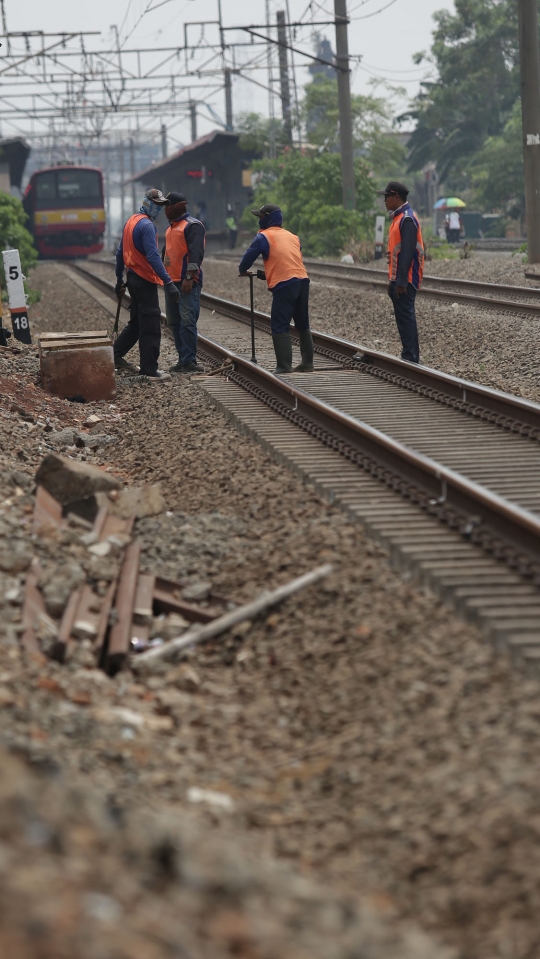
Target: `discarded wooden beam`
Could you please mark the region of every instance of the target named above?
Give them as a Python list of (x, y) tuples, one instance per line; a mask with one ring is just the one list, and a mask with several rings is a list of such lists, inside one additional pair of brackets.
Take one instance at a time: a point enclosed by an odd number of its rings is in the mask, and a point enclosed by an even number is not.
[(325, 564), (270, 592), (264, 592), (254, 600), (204, 625), (191, 627), (187, 632), (165, 644), (147, 651), (134, 658), (132, 664), (134, 668), (151, 664), (160, 660), (167, 660), (174, 657), (185, 648), (211, 640), (222, 634), (232, 627), (246, 620), (253, 619), (303, 589), (320, 581), (332, 572), (332, 565)]
[(127, 548), (120, 576), (115, 605), (117, 613), (117, 621), (111, 628), (106, 660), (106, 670), (111, 675), (115, 675), (124, 666), (130, 646), (133, 614), (138, 577), (141, 546), (139, 542), (133, 542)]
[(60, 662), (64, 661), (67, 649), (71, 639), (72, 631), (80, 600), (82, 593), (82, 586), (71, 592), (64, 611), (60, 625), (56, 642), (54, 644), (50, 654), (52, 658)]
[(24, 600), (22, 614), (22, 620), (23, 632), (21, 638), (21, 643), (24, 649), (33, 656), (39, 658), (45, 663), (45, 658), (40, 648), (35, 629), (36, 621), (41, 614), (46, 615), (45, 605), (42, 595), (38, 588), (38, 584), (41, 570), (39, 562), (34, 561), (26, 577)]
[(153, 610), (155, 614), (176, 612), (190, 622), (208, 623), (216, 619), (218, 615), (211, 609), (204, 609), (183, 600), (177, 595), (180, 589), (180, 584), (165, 579), (161, 577), (156, 577), (153, 595)]
[(46, 527), (50, 527), (60, 529), (66, 525), (66, 521), (63, 517), (62, 505), (42, 486), (38, 485), (36, 492), (33, 517), (33, 530), (36, 532)]
[(106, 636), (109, 624), (109, 618), (113, 602), (118, 586), (118, 578), (112, 580), (103, 600), (97, 631), (94, 644), (94, 651), (96, 658), (96, 665), (101, 665), (103, 651)]

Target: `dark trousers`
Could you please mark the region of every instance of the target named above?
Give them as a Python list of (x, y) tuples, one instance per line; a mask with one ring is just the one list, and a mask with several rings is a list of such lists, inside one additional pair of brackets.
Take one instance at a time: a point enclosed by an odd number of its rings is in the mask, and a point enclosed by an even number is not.
[(392, 300), (396, 322), (403, 347), (401, 355), (402, 359), (417, 363), (419, 362), (419, 347), (415, 306), (416, 290), (410, 282), (406, 287), (406, 292), (398, 297), (396, 293), (396, 282), (390, 282), (388, 289), (389, 295)]
[(273, 291), (271, 314), (271, 333), (277, 335), (289, 332), (291, 320), (294, 321), (295, 328), (299, 331), (309, 330), (309, 279), (299, 279)]
[(145, 375), (154, 376), (158, 369), (161, 335), (160, 310), (157, 285), (147, 280), (130, 270), (127, 275), (127, 286), (131, 299), (129, 322), (124, 328), (114, 343), (114, 357), (116, 361), (125, 355), (139, 341), (140, 372)]
[(236, 246), (238, 231), (233, 229), (229, 229), (229, 245), (230, 249), (234, 249)]

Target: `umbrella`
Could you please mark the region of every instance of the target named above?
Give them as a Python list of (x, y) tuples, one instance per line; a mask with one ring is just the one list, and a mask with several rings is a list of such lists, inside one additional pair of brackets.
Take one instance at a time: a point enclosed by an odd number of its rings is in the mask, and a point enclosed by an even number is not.
[(459, 208), (463, 208), (466, 206), (465, 202), (460, 199), (456, 197), (450, 197), (446, 198), (442, 198), (437, 201), (434, 206), (434, 210), (444, 209)]

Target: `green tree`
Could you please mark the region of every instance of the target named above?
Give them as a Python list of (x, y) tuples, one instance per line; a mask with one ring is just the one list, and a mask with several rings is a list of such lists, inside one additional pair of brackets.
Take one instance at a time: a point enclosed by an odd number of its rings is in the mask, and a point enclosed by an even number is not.
[[(30, 271), (35, 265), (37, 261), (37, 252), (34, 246), (32, 236), (26, 228), (27, 216), (19, 199), (0, 191), (0, 245), (1, 249), (14, 248), (19, 250), (23, 272), (27, 277)], [(3, 262), (0, 262), (0, 275), (2, 284), (5, 290), (5, 278)]]
[(411, 110), (402, 117), (415, 120), (416, 127), (409, 141), (409, 170), (418, 170), (428, 161), (435, 161), (441, 178), (455, 189), (467, 182), (469, 159), (481, 149), (487, 139), (501, 136), (519, 93), (519, 61), (517, 23), (517, 5), (515, 0), (455, 0), (455, 13), (444, 10), (435, 14), (436, 27), (430, 55), (424, 53), (416, 55), (415, 62), (429, 61), (433, 66), (437, 79), (424, 82)]
[[(275, 160), (257, 161), (253, 169), (259, 173), (259, 182), (250, 208), (268, 203), (277, 203), (283, 211), (286, 228), (297, 234), (300, 238), (305, 255), (323, 256), (337, 255), (349, 241), (363, 239), (371, 225), (370, 214), (374, 206), (376, 184), (371, 175), (367, 162), (360, 158), (355, 160), (356, 193), (357, 207), (356, 211), (347, 211), (342, 207), (341, 163), (339, 153), (323, 153), (313, 156), (294, 151)], [(253, 218), (248, 209), (244, 212), (243, 223), (248, 228), (254, 226)]]
[[(405, 151), (392, 128), (392, 112), (389, 100), (379, 97), (354, 94), (350, 97), (353, 126), (353, 137), (355, 152), (366, 158), (379, 182), (402, 173), (405, 159)], [(339, 152), (339, 110), (337, 80), (316, 74), (313, 80), (305, 86), (305, 96), (301, 109), (308, 142), (319, 147), (320, 151)]]
[(264, 158), (281, 153), (286, 143), (283, 122), (276, 118), (267, 118), (257, 113), (252, 112), (241, 114), (237, 117), (235, 125), (236, 132), (240, 134), (239, 146), (244, 150)]
[(524, 214), (525, 201), (521, 125), (521, 102), (517, 100), (501, 134), (487, 139), (481, 150), (476, 153), (469, 166), (469, 177), (479, 206), (485, 210), (501, 209), (514, 218), (521, 218)]

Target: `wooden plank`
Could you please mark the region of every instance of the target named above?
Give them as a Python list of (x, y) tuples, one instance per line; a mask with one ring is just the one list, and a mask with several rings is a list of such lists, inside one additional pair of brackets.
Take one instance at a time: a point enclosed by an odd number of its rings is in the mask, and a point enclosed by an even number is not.
[(109, 622), (109, 617), (118, 584), (118, 580), (116, 577), (111, 583), (103, 599), (96, 637), (95, 638), (94, 649), (96, 657), (96, 664), (100, 665), (104, 645)]
[(93, 591), (89, 585), (85, 584), (82, 588), (82, 593), (79, 602), (72, 630), (72, 636), (76, 639), (80, 640), (87, 639), (94, 641), (97, 636), (102, 603), (102, 599)]
[(74, 340), (59, 340), (49, 343), (43, 343), (39, 345), (42, 352), (46, 352), (64, 350), (76, 350), (89, 349), (106, 346), (111, 346), (113, 342), (108, 338), (99, 339)]
[(127, 548), (121, 572), (116, 599), (117, 621), (111, 628), (107, 656), (107, 672), (112, 675), (122, 669), (125, 664), (130, 645), (133, 613), (138, 577), (141, 546), (139, 542), (133, 542)]
[(207, 623), (215, 619), (218, 614), (209, 609), (203, 609), (181, 599), (179, 594), (181, 589), (180, 584), (158, 577), (155, 582), (153, 610), (155, 614), (163, 613), (176, 612), (182, 615), (190, 622)]
[(153, 600), (156, 575), (148, 574), (139, 574), (138, 579), (134, 607), (134, 617), (137, 622), (143, 623), (151, 619), (153, 615)]
[(106, 522), (108, 515), (108, 510), (106, 506), (103, 506), (98, 509), (98, 512), (95, 518), (93, 526), (93, 531), (97, 537), (98, 541), (100, 542), (106, 537), (102, 535), (104, 526)]
[(35, 629), (36, 620), (39, 615), (46, 612), (43, 598), (38, 588), (38, 584), (41, 570), (39, 562), (34, 562), (31, 567), (26, 578), (24, 601), (22, 613), (22, 620), (23, 632), (21, 638), (21, 643), (24, 649), (33, 656), (45, 662), (45, 657), (40, 648)]
[(60, 662), (64, 661), (67, 649), (71, 639), (72, 630), (82, 592), (81, 587), (72, 591), (69, 598), (62, 617), (57, 639), (51, 652), (51, 657)]
[(110, 334), (105, 330), (100, 330), (98, 331), (64, 332), (45, 332), (40, 334), (38, 338), (38, 342), (50, 340), (50, 341), (67, 339), (104, 338), (108, 338)]
[(33, 517), (33, 528), (34, 532), (38, 531), (44, 527), (62, 528), (68, 525), (62, 515), (62, 507), (43, 486), (37, 486)]
[(104, 523), (103, 528), (100, 534), (100, 541), (105, 540), (109, 535), (122, 534), (129, 535), (133, 524), (133, 517), (125, 518), (108, 513)]

